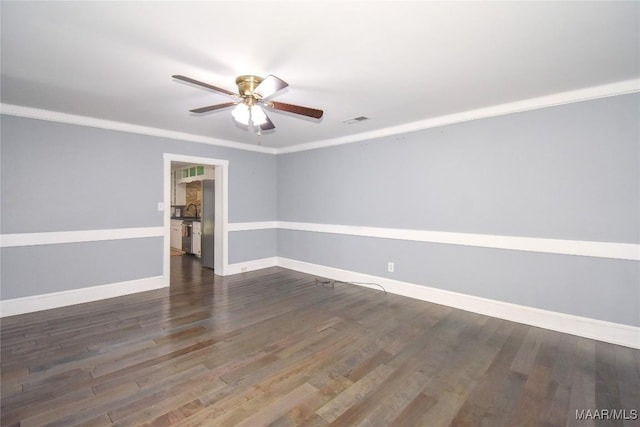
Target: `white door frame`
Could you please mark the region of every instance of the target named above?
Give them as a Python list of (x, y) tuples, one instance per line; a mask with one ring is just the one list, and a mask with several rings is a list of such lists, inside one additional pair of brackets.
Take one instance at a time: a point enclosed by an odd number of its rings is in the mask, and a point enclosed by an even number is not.
[(214, 273), (223, 276), (228, 272), (228, 168), (229, 160), (164, 153), (164, 238), (163, 261), (163, 274), (167, 285), (169, 285), (170, 277), (170, 256), (171, 198), (171, 162), (179, 162), (215, 166), (215, 208), (214, 231)]

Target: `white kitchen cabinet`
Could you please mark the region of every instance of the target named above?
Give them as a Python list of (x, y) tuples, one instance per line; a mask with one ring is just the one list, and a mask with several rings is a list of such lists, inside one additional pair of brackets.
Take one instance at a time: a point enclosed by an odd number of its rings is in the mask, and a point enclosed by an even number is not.
[(182, 250), (182, 221), (178, 220), (171, 220), (170, 239), (170, 246), (175, 249)]
[(201, 222), (195, 220), (192, 224), (192, 253), (199, 258), (201, 257)]
[(195, 165), (187, 168), (181, 169), (175, 171), (176, 184), (184, 184), (189, 183), (194, 181), (198, 181), (211, 179), (215, 179), (214, 168), (209, 166)]
[(179, 177), (178, 177), (181, 173), (181, 171), (173, 171), (172, 176), (172, 205), (180, 205), (184, 206), (186, 203), (186, 184), (178, 182)]

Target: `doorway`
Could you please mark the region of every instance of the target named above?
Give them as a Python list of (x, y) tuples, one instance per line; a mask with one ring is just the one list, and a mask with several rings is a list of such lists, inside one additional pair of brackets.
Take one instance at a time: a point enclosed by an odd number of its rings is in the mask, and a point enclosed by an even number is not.
[[(228, 221), (228, 186), (227, 182), (228, 176), (228, 160), (214, 159), (165, 153), (164, 158), (164, 229), (163, 274), (166, 283), (170, 285), (171, 269), (171, 254), (173, 245), (175, 253), (176, 230), (172, 230), (172, 217), (174, 226), (176, 222), (175, 217), (190, 217), (197, 218), (202, 211), (202, 204), (191, 203), (188, 210), (186, 205), (175, 203), (175, 170), (193, 165), (198, 165), (211, 171), (211, 175), (206, 178), (213, 177), (213, 181), (209, 180), (208, 185), (212, 187), (213, 200), (209, 199), (210, 205), (209, 209), (215, 212), (211, 226), (214, 230), (211, 237), (213, 248), (212, 267), (215, 275), (225, 275), (228, 263), (227, 225)], [(186, 246), (189, 233), (181, 227), (179, 231), (181, 240), (184, 235)], [(173, 262), (174, 266), (181, 264)], [(174, 241), (172, 246), (172, 232)], [(206, 203), (203, 198), (202, 203)], [(189, 225), (193, 226), (193, 222)]]

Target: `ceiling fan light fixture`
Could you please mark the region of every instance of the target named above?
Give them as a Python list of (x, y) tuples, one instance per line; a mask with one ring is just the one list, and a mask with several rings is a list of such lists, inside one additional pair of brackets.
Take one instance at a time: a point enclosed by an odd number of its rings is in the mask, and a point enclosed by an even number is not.
[(233, 118), (239, 123), (245, 125), (249, 125), (251, 121), (251, 123), (256, 126), (259, 126), (267, 123), (267, 117), (263, 109), (259, 105), (254, 105), (250, 106), (244, 103), (240, 103), (233, 109), (232, 114)]
[(238, 122), (245, 125), (249, 125), (249, 115), (250, 117), (249, 108), (245, 103), (240, 103), (233, 109), (232, 114), (233, 118)]
[(250, 106), (251, 110), (251, 119), (254, 125), (259, 126), (264, 124), (267, 123), (267, 117), (264, 111), (261, 107), (257, 105)]

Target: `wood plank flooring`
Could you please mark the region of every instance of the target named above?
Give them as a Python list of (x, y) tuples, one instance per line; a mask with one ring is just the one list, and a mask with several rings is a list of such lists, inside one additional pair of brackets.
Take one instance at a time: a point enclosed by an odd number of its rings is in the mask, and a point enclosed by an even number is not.
[(1, 426), (9, 426), (353, 426), (638, 426), (638, 420), (576, 420), (576, 410), (624, 409), (626, 419), (640, 409), (640, 351), (514, 323), (351, 285), (338, 284), (333, 288), (316, 284), (315, 277), (277, 267), (220, 279), (201, 267), (190, 256), (172, 257), (172, 288), (8, 318), (1, 320)]

